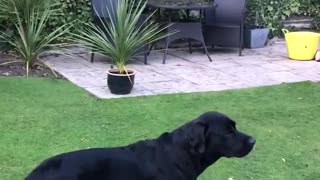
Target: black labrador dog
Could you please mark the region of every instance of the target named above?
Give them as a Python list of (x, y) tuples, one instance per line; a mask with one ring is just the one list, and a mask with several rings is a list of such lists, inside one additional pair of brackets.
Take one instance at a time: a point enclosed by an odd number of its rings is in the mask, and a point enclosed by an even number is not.
[(27, 176), (25, 180), (196, 180), (199, 175), (208, 167), (223, 157), (244, 157), (252, 150), (255, 143), (255, 139), (237, 130), (235, 122), (222, 113), (214, 112), (208, 112), (201, 115), (196, 119), (184, 125), (169, 133), (164, 133), (155, 139), (141, 141), (124, 147), (108, 148), (101, 148), (82, 150), (61, 154), (53, 157), (43, 162)]

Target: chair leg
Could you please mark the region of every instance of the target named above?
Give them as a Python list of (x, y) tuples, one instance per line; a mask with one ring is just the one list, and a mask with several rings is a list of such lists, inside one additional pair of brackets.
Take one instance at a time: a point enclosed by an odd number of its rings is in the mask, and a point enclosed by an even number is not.
[(94, 52), (91, 52), (91, 56), (90, 61), (92, 64), (94, 60)]
[(144, 64), (147, 65), (148, 64), (147, 61), (147, 53), (144, 53)]
[(149, 56), (152, 49), (154, 45), (154, 44), (153, 42), (148, 50), (147, 55), (148, 56)]
[(147, 50), (149, 50), (148, 45), (145, 45), (144, 51), (145, 49), (144, 58), (144, 64), (147, 65), (147, 58), (149, 52), (151, 52)]
[(192, 40), (188, 39), (189, 50), (190, 54), (192, 54), (192, 50), (191, 41)]
[[(216, 47), (213, 45), (211, 45), (211, 48), (214, 49)], [(203, 48), (203, 53), (206, 54), (205, 48), (204, 50)]]
[(242, 41), (240, 39), (239, 52), (239, 56), (242, 56), (242, 52), (243, 46), (241, 44)]
[(166, 39), (165, 47), (165, 51), (163, 59), (163, 64), (165, 64), (166, 60), (167, 53), (169, 45), (169, 41), (170, 40)]
[(241, 25), (240, 28), (240, 35), (239, 50), (239, 56), (242, 56), (243, 44), (243, 25)]
[(204, 40), (202, 40), (202, 42), (204, 49), (205, 52), (208, 57), (209, 61), (212, 62), (212, 60), (208, 51)]

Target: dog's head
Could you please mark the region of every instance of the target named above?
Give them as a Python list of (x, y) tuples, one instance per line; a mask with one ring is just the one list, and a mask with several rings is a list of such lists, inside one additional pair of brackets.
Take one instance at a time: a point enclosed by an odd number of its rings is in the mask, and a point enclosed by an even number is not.
[(188, 137), (188, 141), (191, 148), (191, 152), (199, 154), (203, 154), (208, 157), (215, 155), (222, 157), (243, 157), (250, 153), (254, 146), (255, 142), (254, 138), (237, 130), (235, 122), (225, 115), (220, 113), (214, 112), (208, 112), (203, 114), (198, 118), (191, 123), (187, 131)]

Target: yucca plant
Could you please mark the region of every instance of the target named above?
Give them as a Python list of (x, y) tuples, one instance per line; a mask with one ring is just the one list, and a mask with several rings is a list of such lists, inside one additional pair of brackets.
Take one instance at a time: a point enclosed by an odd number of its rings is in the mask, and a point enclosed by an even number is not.
[[(68, 29), (71, 25), (66, 24), (49, 33), (46, 32), (45, 28), (50, 17), (55, 11), (51, 6), (42, 7), (45, 3), (43, 2), (38, 5), (34, 3), (37, 0), (9, 0), (5, 1), (1, 0), (0, 3), (0, 8), (6, 7), (3, 11), (0, 9), (2, 17), (6, 12), (8, 13), (12, 10), (11, 14), (14, 19), (14, 31), (17, 33), (13, 36), (12, 36), (4, 32), (0, 33), (0, 38), (6, 41), (13, 47), (13, 51), (25, 62), (26, 66), (26, 75), (29, 76), (29, 70), (33, 63), (38, 60), (38, 56), (47, 50), (53, 47), (58, 47), (63, 44), (55, 44), (54, 41), (58, 38), (66, 34)], [(26, 9), (22, 9), (22, 5), (27, 5)], [(41, 0), (43, 1), (50, 2), (50, 0)], [(59, 50), (54, 52), (59, 53)]]
[(20, 20), (25, 24), (27, 20), (30, 16), (33, 8), (37, 8), (39, 13), (40, 12), (41, 12), (49, 6), (52, 10), (53, 8), (57, 9), (57, 5), (60, 3), (57, 3), (52, 0), (0, 0), (0, 19), (5, 22), (5, 24), (1, 24), (1, 26), (8, 30), (12, 29), (17, 22), (18, 21), (16, 12), (18, 12)]
[[(85, 27), (77, 32), (72, 34), (76, 43), (97, 53), (109, 57), (115, 64), (120, 74), (127, 74), (126, 65), (129, 60), (133, 57), (140, 54), (139, 50), (146, 45), (161, 39), (169, 35), (168, 33), (162, 33), (168, 26), (161, 26), (151, 19), (152, 13), (141, 23), (140, 19), (148, 1), (142, 0), (118, 0), (117, 8), (115, 9), (108, 7), (106, 12), (109, 17), (115, 17), (113, 18), (100, 18), (101, 25), (99, 26), (91, 22), (85, 23)], [(99, 17), (107, 17), (102, 15)], [(98, 12), (94, 9), (97, 14)]]
[(51, 0), (0, 0), (0, 18), (3, 19), (10, 19), (11, 22), (17, 22), (16, 13), (17, 11), (20, 17), (20, 18), (29, 17), (29, 16), (32, 12), (33, 14), (32, 9), (37, 8), (40, 10), (44, 10), (45, 9), (49, 6), (54, 6), (58, 5)]

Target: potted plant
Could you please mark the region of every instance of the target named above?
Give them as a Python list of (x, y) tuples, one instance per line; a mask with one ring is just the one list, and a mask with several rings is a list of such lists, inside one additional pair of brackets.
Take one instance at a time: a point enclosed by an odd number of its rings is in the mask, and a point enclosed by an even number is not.
[[(162, 31), (167, 28), (167, 26), (159, 27), (161, 26), (150, 18), (154, 13), (154, 12), (147, 16), (145, 20), (141, 21), (142, 15), (147, 3), (145, 0), (118, 0), (117, 3), (116, 9), (108, 8), (107, 6), (107, 12), (111, 18), (107, 19), (108, 18), (100, 18), (101, 25), (97, 25), (91, 22), (84, 22), (85, 26), (75, 33), (72, 33), (74, 40), (78, 45), (89, 49), (93, 52), (109, 57), (117, 68), (113, 69), (112, 68), (107, 71), (108, 88), (112, 94), (129, 94), (133, 87), (136, 73), (135, 70), (126, 68), (127, 62), (137, 55), (141, 54), (141, 49), (144, 49), (145, 45), (149, 44), (165, 37), (170, 34), (162, 34)], [(114, 12), (113, 16), (110, 15)], [(98, 16), (101, 17), (107, 17), (105, 16)], [(97, 14), (98, 12), (94, 9)]]
[(270, 29), (265, 27), (260, 21), (260, 19), (264, 20), (264, 11), (263, 7), (264, 7), (261, 0), (259, 0), (257, 5), (253, 7), (257, 7), (255, 15), (254, 25), (250, 25), (244, 28), (244, 44), (246, 48), (260, 48), (264, 47), (267, 41), (268, 36), (270, 31)]

